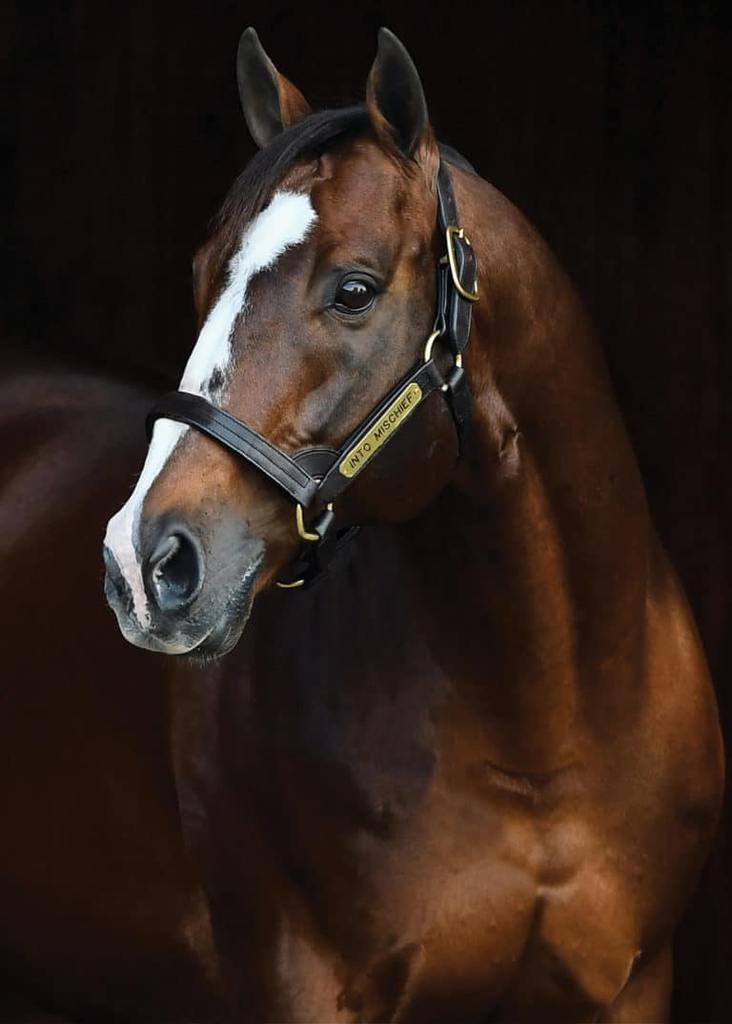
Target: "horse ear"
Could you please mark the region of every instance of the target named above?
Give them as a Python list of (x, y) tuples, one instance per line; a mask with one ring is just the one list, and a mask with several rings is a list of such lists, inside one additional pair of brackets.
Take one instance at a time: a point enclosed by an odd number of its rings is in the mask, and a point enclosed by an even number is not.
[(367, 109), (377, 136), (387, 144), (396, 145), (402, 152), (421, 163), (427, 151), (436, 149), (430, 126), (426, 102), (418, 72), (405, 47), (391, 31), (383, 27), (379, 30), (377, 54), (369, 75), (367, 86)]
[(254, 140), (261, 149), (269, 144), (275, 136), (310, 113), (311, 108), (300, 92), (286, 77), (279, 73), (263, 48), (253, 27), (249, 27), (243, 33), (239, 43), (237, 57), (237, 76), (240, 99), (247, 125)]

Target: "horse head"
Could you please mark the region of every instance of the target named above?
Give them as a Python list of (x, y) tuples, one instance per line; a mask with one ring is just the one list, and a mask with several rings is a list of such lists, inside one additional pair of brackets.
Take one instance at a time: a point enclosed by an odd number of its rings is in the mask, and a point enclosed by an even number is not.
[[(279, 580), (304, 544), (321, 539), (323, 522), (340, 534), (355, 523), (403, 521), (419, 514), (444, 487), (455, 467), (458, 443), (452, 411), (436, 392), (449, 390), (442, 377), (462, 362), (434, 329), (436, 280), (446, 241), (438, 226), (440, 152), (431, 129), (421, 82), (407, 51), (391, 33), (382, 29), (364, 106), (316, 113), (269, 59), (251, 28), (243, 34), (238, 51), (238, 80), (246, 122), (260, 149), (233, 186), (205, 243), (194, 258), (194, 292), (200, 332), (179, 384), (184, 399), (235, 418), (264, 453), (255, 467), (224, 447), (226, 423), (215, 438), (163, 412), (154, 423), (147, 458), (132, 496), (110, 521), (105, 539), (106, 595), (126, 638), (137, 645), (167, 653), (212, 656), (227, 652), (240, 637), (256, 594)], [(307, 479), (323, 481), (323, 458), (342, 484), (336, 502), (317, 492), (308, 506), (274, 484), (263, 459), (277, 460), (280, 452), (290, 476), (308, 463)], [(348, 453), (351, 470), (335, 457), (376, 408), (390, 443), (371, 461), (382, 435), (358, 435)], [(418, 376), (411, 390), (391, 391), (420, 361), (431, 370), (430, 387)]]

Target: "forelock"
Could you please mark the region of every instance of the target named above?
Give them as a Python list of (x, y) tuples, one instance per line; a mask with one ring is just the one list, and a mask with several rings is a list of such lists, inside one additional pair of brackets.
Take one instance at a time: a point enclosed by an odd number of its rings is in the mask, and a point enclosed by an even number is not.
[[(222, 238), (224, 251), (237, 243), (245, 226), (264, 208), (284, 179), (297, 165), (317, 158), (339, 144), (362, 134), (373, 136), (370, 119), (365, 104), (338, 109), (330, 109), (312, 113), (276, 136), (269, 145), (257, 152), (232, 185), (214, 221), (214, 229)], [(474, 169), (458, 152), (440, 143), (439, 147), (442, 158), (473, 173)], [(411, 171), (412, 160), (395, 151), (389, 154), (398, 161), (404, 171)]]
[(341, 109), (321, 111), (311, 114), (275, 137), (269, 145), (256, 153), (233, 184), (221, 207), (216, 219), (215, 228), (233, 237), (239, 234), (244, 225), (261, 211), (285, 177), (295, 166), (308, 160), (313, 160), (340, 142), (370, 130), (370, 121), (364, 104)]

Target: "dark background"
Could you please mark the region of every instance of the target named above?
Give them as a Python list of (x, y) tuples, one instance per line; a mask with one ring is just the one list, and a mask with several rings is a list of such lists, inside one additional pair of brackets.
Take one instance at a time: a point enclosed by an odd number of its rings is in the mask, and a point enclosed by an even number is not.
[[(316, 106), (361, 99), (379, 25), (387, 24), (404, 40), (420, 69), (439, 137), (457, 147), (535, 223), (569, 270), (595, 319), (644, 475), (657, 525), (688, 590), (712, 665), (728, 739), (732, 733), (730, 609), (730, 374), (732, 183), (732, 4), (583, 2), (441, 3), (432, 8), (390, 3), (271, 3), (54, 1), (2, 5), (0, 32), (4, 81), (0, 93), (2, 200), (10, 205), (0, 234), (3, 303), (0, 326), (3, 347), (148, 383), (155, 388), (174, 383), (192, 343), (189, 260), (227, 187), (251, 152), (235, 92), (234, 55), (241, 28), (253, 23), (272, 58)], [(676, 1021), (732, 1021), (732, 912), (729, 814), (697, 897), (677, 938)]]

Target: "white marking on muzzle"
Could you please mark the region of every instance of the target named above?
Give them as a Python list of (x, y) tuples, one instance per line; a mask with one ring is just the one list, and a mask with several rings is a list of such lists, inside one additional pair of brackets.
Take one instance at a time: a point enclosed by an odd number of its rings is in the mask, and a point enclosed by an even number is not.
[[(228, 264), (225, 288), (209, 313), (186, 365), (180, 385), (181, 390), (210, 397), (210, 382), (215, 370), (226, 374), (231, 364), (231, 341), (234, 324), (240, 315), (247, 311), (246, 292), (250, 281), (259, 272), (271, 268), (282, 253), (304, 240), (317, 217), (307, 194), (282, 191), (276, 193), (269, 204), (245, 229), (238, 249)], [(141, 627), (150, 626), (150, 617), (137, 550), (139, 523), (145, 498), (181, 439), (190, 428), (168, 420), (158, 420), (155, 424), (145, 463), (134, 490), (127, 502), (108, 523), (105, 544), (112, 552), (131, 590), (134, 613)]]

